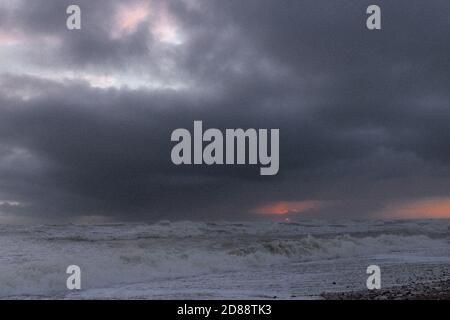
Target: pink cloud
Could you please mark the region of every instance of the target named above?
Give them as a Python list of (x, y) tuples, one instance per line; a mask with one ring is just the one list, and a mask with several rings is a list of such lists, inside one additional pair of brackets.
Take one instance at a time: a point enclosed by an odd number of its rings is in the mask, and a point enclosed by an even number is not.
[(124, 35), (132, 33), (136, 31), (138, 25), (143, 22), (147, 19), (150, 13), (148, 3), (140, 2), (132, 6), (126, 5), (128, 6), (123, 5), (118, 8), (114, 22), (114, 26), (112, 34), (114, 38), (120, 37)]
[(16, 32), (11, 32), (0, 30), (0, 45), (10, 45), (19, 43), (21, 40), (21, 39), (20, 35)]

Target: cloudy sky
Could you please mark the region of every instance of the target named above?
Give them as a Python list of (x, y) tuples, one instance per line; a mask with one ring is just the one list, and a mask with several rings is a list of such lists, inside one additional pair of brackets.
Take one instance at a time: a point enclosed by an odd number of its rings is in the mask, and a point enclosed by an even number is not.
[[(393, 1), (341, 0), (219, 0), (135, 1), (95, 0), (1, 0), (0, 5), (0, 221), (157, 220), (161, 219), (224, 220), (255, 219), (270, 217), (366, 218), (375, 217), (450, 217), (450, 1), (399, 0)], [(172, 164), (170, 133), (177, 128), (192, 128), (194, 120), (202, 120), (204, 128), (280, 128), (280, 172), (274, 176), (259, 176), (259, 166), (176, 166)], [(377, 3), (382, 9), (382, 30), (370, 31), (366, 28), (366, 7)], [(77, 3), (82, 9), (82, 30), (66, 29), (66, 7)]]

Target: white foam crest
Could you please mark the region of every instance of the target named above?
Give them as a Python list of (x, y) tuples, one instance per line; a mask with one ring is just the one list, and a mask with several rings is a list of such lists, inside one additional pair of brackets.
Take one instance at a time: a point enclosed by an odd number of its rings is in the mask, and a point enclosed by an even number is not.
[(67, 265), (78, 264), (82, 270), (82, 287), (88, 289), (120, 287), (127, 284), (152, 282), (157, 280), (172, 279), (240, 270), (256, 270), (272, 265), (329, 259), (343, 259), (355, 257), (396, 254), (406, 255), (419, 251), (439, 255), (444, 251), (448, 253), (448, 223), (428, 221), (424, 222), (373, 222), (321, 224), (316, 221), (291, 224), (269, 223), (218, 223), (170, 222), (166, 221), (151, 225), (127, 224), (87, 226), (64, 226), (0, 227), (0, 297), (27, 296), (65, 296), (67, 292), (65, 285)]

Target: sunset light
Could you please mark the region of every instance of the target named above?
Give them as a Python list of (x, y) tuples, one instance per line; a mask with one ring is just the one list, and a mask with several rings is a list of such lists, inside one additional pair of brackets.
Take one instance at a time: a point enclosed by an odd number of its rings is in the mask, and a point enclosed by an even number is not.
[(282, 202), (277, 202), (269, 204), (259, 207), (254, 210), (255, 213), (263, 214), (282, 215), (290, 213), (300, 213), (312, 209), (319, 207), (321, 204), (316, 201), (280, 201)]
[(383, 212), (383, 216), (387, 218), (416, 219), (414, 218), (450, 218), (450, 198), (430, 198), (428, 199), (420, 200), (416, 200), (408, 203), (396, 206), (389, 208)]

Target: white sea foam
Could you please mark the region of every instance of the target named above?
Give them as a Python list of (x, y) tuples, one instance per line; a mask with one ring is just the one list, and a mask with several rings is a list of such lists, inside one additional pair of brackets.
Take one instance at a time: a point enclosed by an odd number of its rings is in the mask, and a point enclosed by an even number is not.
[[(0, 297), (110, 297), (114, 298), (147, 297), (228, 297), (264, 297), (268, 290), (275, 290), (279, 294), (297, 291), (304, 295), (310, 293), (307, 288), (326, 289), (323, 284), (328, 277), (343, 278), (353, 286), (359, 280), (352, 279), (353, 268), (364, 277), (366, 262), (377, 261), (388, 266), (413, 267), (417, 274), (422, 273), (420, 265), (427, 264), (445, 270), (450, 263), (449, 232), (450, 220), (417, 220), (413, 221), (306, 221), (291, 223), (279, 223), (223, 222), (219, 223), (173, 222), (164, 221), (156, 224), (124, 224), (83, 226), (77, 225), (55, 226), (0, 226)], [(76, 293), (70, 292), (65, 288), (66, 267), (71, 264), (80, 265), (82, 272), (82, 291)], [(286, 285), (283, 281), (299, 281), (298, 286)]]

